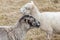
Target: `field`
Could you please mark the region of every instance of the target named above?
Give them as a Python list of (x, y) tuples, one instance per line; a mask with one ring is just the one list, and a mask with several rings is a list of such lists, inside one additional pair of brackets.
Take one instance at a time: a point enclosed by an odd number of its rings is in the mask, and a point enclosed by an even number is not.
[[(28, 2), (30, 2), (30, 0), (0, 0), (0, 25), (3, 26), (8, 25), (6, 26), (14, 25), (16, 22), (21, 16), (20, 12), (19, 11), (19, 10), (22, 6), (23, 5)], [(60, 11), (60, 1), (58, 0), (34, 0), (34, 2), (40, 11), (41, 12), (47, 11), (54, 12), (52, 11), (56, 12)], [(26, 38), (26, 40), (46, 40), (46, 33), (39, 29), (35, 29), (37, 28), (33, 29), (30, 29), (32, 30), (28, 31)], [(56, 34), (55, 33), (52, 39), (53, 40), (60, 40), (60, 35)]]

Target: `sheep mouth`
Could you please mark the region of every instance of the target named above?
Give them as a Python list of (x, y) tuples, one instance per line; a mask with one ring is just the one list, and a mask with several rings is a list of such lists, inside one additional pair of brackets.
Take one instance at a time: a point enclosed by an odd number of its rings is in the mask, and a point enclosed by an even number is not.
[(30, 28), (39, 28), (40, 27), (40, 23), (39, 25), (33, 25), (35, 26), (31, 25), (30, 24)]
[(40, 22), (36, 23), (29, 23), (30, 27), (31, 27), (35, 28), (33, 27), (38, 28), (40, 27)]

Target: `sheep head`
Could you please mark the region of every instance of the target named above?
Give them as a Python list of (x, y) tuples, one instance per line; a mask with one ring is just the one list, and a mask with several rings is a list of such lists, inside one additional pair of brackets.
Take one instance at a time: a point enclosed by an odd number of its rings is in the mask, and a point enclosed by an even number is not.
[(36, 27), (39, 28), (40, 24), (39, 20), (38, 22), (34, 17), (28, 15), (24, 15), (19, 21), (20, 23), (24, 23), (29, 25), (30, 26), (26, 28), (32, 28)]
[(33, 1), (31, 1), (31, 2), (24, 5), (20, 10), (21, 13), (25, 15), (31, 15), (31, 14), (33, 10), (35, 5)]

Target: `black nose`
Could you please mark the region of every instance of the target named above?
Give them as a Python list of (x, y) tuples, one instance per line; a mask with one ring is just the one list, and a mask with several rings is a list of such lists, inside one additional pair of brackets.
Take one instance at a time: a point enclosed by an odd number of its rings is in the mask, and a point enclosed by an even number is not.
[(40, 27), (40, 23), (39, 21), (37, 25), (36, 23), (36, 27)]
[(37, 25), (36, 26), (36, 27), (40, 27), (40, 24), (39, 24)]

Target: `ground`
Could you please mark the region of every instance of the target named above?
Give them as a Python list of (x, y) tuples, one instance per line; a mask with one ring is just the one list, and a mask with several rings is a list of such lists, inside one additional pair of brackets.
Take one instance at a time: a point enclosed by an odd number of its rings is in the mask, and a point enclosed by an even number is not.
[[(19, 11), (19, 10), (22, 6), (23, 5), (28, 2), (30, 2), (30, 0), (0, 0), (0, 25), (2, 26), (6, 25), (11, 26), (9, 25), (14, 25), (16, 22), (21, 16), (20, 12)], [(41, 12), (48, 11), (52, 11), (50, 12), (54, 11), (57, 12), (55, 11), (60, 11), (60, 1), (58, 0), (33, 0), (36, 5), (40, 11)], [(26, 38), (26, 40), (45, 40), (46, 38), (46, 33), (42, 31), (39, 29), (35, 29), (37, 28), (33, 29), (30, 29), (32, 30), (28, 31)], [(54, 40), (60, 40), (60, 35), (56, 34), (53, 35), (57, 35), (52, 38)]]

